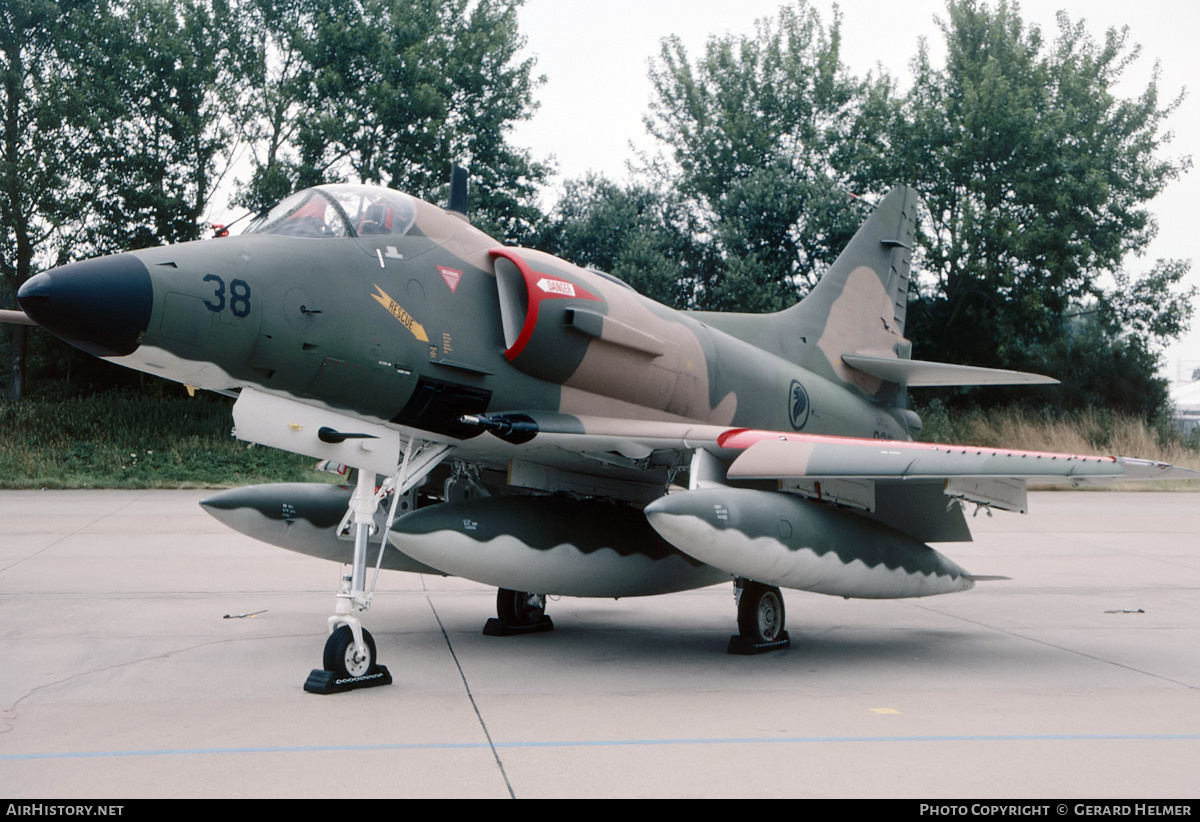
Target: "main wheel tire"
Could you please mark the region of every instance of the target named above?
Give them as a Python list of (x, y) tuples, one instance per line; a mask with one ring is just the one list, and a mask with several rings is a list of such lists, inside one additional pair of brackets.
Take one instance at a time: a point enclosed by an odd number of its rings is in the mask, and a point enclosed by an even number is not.
[(342, 625), (329, 636), (324, 649), (323, 660), (323, 668), (333, 672), (341, 677), (354, 678), (366, 675), (376, 665), (376, 647), (372, 636), (366, 629), (362, 631), (366, 653), (366, 657), (359, 657), (356, 653), (353, 633), (348, 625)]
[(534, 625), (544, 620), (546, 599), (543, 595), (500, 588), (497, 595), (497, 616), (501, 623), (508, 626), (525, 626)]
[(755, 582), (745, 582), (738, 604), (738, 626), (741, 636), (755, 643), (764, 643), (776, 641), (783, 634), (785, 626), (785, 610), (782, 596), (778, 588)]

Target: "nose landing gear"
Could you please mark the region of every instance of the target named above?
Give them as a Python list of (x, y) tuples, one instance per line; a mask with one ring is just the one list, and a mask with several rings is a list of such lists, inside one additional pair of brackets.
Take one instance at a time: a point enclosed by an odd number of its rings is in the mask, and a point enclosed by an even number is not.
[[(344, 525), (353, 530), (354, 550), (352, 567), (343, 577), (334, 615), (329, 618), (329, 635), (323, 653), (323, 669), (312, 669), (303, 689), (310, 693), (329, 694), (360, 688), (391, 684), (393, 680), (386, 667), (378, 664), (374, 640), (355, 614), (369, 609), (375, 582), (366, 583), (368, 543), (374, 527), (374, 514), (388, 493), (392, 494), (392, 504), (380, 542), (380, 553), (375, 569), (376, 580), (400, 500), (406, 499), (404, 514), (413, 510), (411, 494), (430, 472), (451, 450), (452, 446), (435, 443), (418, 444), (414, 438), (406, 443), (402, 461), (396, 474), (390, 477), (377, 489), (375, 485), (376, 473), (359, 467), (355, 492), (350, 501)], [(357, 436), (321, 428), (326, 439), (334, 435), (346, 438)]]
[(304, 685), (304, 690), (311, 693), (332, 694), (360, 688), (373, 687), (391, 684), (393, 680), (387, 668), (378, 664), (374, 639), (357, 618), (344, 616), (340, 619), (354, 624), (342, 624), (330, 634), (324, 649), (322, 669), (313, 669)]

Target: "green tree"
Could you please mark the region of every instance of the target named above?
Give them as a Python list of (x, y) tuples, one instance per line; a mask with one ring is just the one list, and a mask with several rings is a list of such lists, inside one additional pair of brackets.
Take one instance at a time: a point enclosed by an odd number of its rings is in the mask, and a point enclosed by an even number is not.
[(711, 267), (706, 248), (695, 240), (696, 231), (686, 208), (667, 194), (639, 184), (622, 187), (601, 176), (590, 175), (583, 179), (567, 181), (556, 207), (548, 217), (535, 243), (539, 247), (577, 264), (611, 273), (647, 296), (676, 308), (690, 308), (696, 304), (697, 272)]
[[(711, 37), (703, 56), (691, 62), (677, 39), (667, 39), (650, 75), (655, 91), (646, 125), (664, 149), (650, 166), (658, 191), (678, 191), (711, 254), (695, 272), (699, 307), (766, 312), (790, 303), (842, 247), (866, 210), (850, 204), (844, 190), (876, 195), (901, 182), (917, 186), (926, 205), (915, 255), (919, 273), (905, 332), (922, 358), (1043, 371), (1066, 379), (1066, 388), (1042, 394), (1053, 402), (1132, 401), (1115, 398), (1115, 383), (1130, 395), (1161, 399), (1153, 368), (1155, 347), (1187, 327), (1193, 294), (1178, 289), (1189, 263), (1166, 260), (1139, 274), (1125, 269), (1127, 259), (1144, 251), (1157, 229), (1148, 205), (1157, 194), (1190, 166), (1190, 159), (1163, 156), (1170, 135), (1164, 126), (1180, 99), (1162, 99), (1157, 71), (1142, 93), (1123, 99), (1115, 89), (1139, 53), (1124, 30), (1109, 30), (1100, 42), (1061, 14), (1056, 38), (1049, 43), (1005, 1), (950, 0), (941, 29), (947, 45), (946, 64), (934, 65), (924, 44), (913, 62), (912, 90), (900, 95), (886, 74), (854, 79), (841, 64), (838, 16), (827, 28), (806, 1), (782, 9), (777, 19), (760, 22), (756, 37)], [(1106, 369), (1121, 376), (1101, 385)]]
[(857, 140), (864, 103), (887, 90), (887, 78), (860, 80), (850, 75), (841, 61), (840, 16), (827, 27), (804, 0), (781, 9), (777, 19), (759, 21), (756, 37), (710, 37), (703, 55), (692, 62), (678, 38), (667, 38), (649, 73), (654, 89), (646, 126), (664, 148), (656, 169), (690, 206), (722, 269), (720, 276), (699, 285), (699, 308), (762, 311), (788, 306), (813, 283), (821, 265), (832, 260), (856, 228), (865, 210), (844, 193), (844, 155)]
[[(1132, 277), (1121, 268), (1130, 254), (1143, 252), (1157, 230), (1148, 203), (1190, 165), (1190, 160), (1161, 156), (1170, 135), (1163, 125), (1180, 100), (1161, 100), (1157, 71), (1143, 92), (1131, 98), (1118, 97), (1114, 88), (1140, 51), (1128, 42), (1128, 30), (1109, 30), (1101, 43), (1060, 12), (1057, 38), (1049, 45), (1038, 28), (1025, 25), (1016, 8), (1002, 1), (993, 8), (977, 0), (951, 0), (940, 26), (947, 45), (946, 66), (933, 65), (924, 45), (913, 63), (912, 91), (881, 109), (882, 151), (856, 157), (856, 179), (865, 183), (887, 178), (909, 181), (921, 191), (926, 211), (917, 258), (923, 272), (918, 303), (911, 308), (909, 332), (924, 357), (1055, 371), (1067, 362), (1047, 354), (1065, 349), (1050, 342), (1073, 335), (1068, 316), (1089, 304), (1106, 316), (1088, 335), (1094, 351), (1096, 335), (1107, 335), (1112, 353), (1130, 346), (1129, 334), (1145, 349), (1178, 334), (1187, 324), (1190, 295), (1174, 291), (1188, 264), (1164, 260), (1143, 277)], [(1090, 369), (1079, 367), (1055, 375), (1073, 379)], [(1105, 276), (1122, 278), (1115, 289), (1105, 289)]]
[[(129, 248), (196, 238), (202, 230), (199, 221), (215, 187), (220, 158), (232, 129), (220, 118), (232, 111), (231, 78), (237, 74), (235, 59), (242, 52), (236, 16), (225, 0), (103, 0), (96, 2), (13, 0), (0, 6), (0, 82), (3, 116), (0, 158), (0, 267), (7, 306), (21, 283), (39, 269), (77, 258)], [(28, 329), (22, 326), (11, 330), (9, 397), (19, 397), (24, 390)]]
[(97, 125), (94, 136), (103, 145), (103, 163), (92, 183), (101, 210), (91, 232), (99, 251), (119, 250), (198, 239), (203, 233), (202, 219), (220, 179), (226, 171), (244, 113), (240, 99), (248, 64), (255, 62), (240, 10), (227, 0), (125, 0), (120, 15), (109, 20), (106, 35), (94, 49), (106, 67), (101, 90), (116, 102), (117, 116)]
[[(9, 0), (0, 6), (0, 130), (0, 282), (6, 305), (12, 305), (17, 288), (40, 266), (64, 259), (74, 250), (81, 214), (88, 214), (94, 197), (87, 184), (97, 161), (95, 145), (88, 139), (95, 118), (104, 116), (88, 94), (92, 78), (80, 55), (88, 50), (87, 32), (95, 22), (111, 15), (108, 3), (56, 2), (49, 0)], [(10, 326), (8, 397), (15, 399), (24, 393), (29, 330), (27, 326)]]
[(304, 46), (311, 38), (312, 4), (307, 0), (248, 0), (242, 10), (248, 20), (253, 39), (248, 51), (256, 58), (247, 65), (245, 99), (245, 134), (253, 169), (250, 179), (242, 183), (236, 199), (239, 204), (258, 212), (268, 208), (296, 190), (300, 173), (293, 146), (301, 120), (301, 110), (306, 91)]
[(87, 183), (94, 208), (79, 234), (84, 253), (100, 253), (196, 239), (203, 235), (202, 217), (230, 161), (242, 114), (238, 94), (246, 68), (249, 40), (238, 9), (227, 0), (125, 0), (115, 3), (112, 13), (93, 20), (85, 46), (75, 58), (87, 82), (80, 89), (96, 111), (82, 136), (91, 147), (92, 161)]
[(242, 194), (243, 202), (258, 208), (278, 198), (285, 189), (348, 179), (387, 185), (431, 200), (444, 197), (450, 165), (457, 162), (470, 168), (472, 220), (483, 228), (515, 241), (530, 238), (540, 217), (535, 193), (550, 171), (509, 141), (511, 127), (534, 111), (532, 93), (538, 82), (531, 59), (516, 59), (523, 42), (517, 27), (518, 0), (334, 0), (256, 0), (257, 14), (263, 23), (264, 85), (256, 105), (264, 116), (257, 138), (254, 176)]

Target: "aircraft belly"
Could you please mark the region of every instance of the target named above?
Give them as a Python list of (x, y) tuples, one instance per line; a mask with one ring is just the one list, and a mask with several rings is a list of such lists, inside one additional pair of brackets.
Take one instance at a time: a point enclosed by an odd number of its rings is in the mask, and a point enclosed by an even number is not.
[(862, 598), (905, 598), (956, 592), (973, 588), (973, 581), (960, 567), (933, 549), (889, 527), (839, 509), (772, 492), (725, 488), (684, 492), (665, 497), (647, 506), (646, 517), (664, 538), (698, 560), (745, 578), (784, 587), (838, 596)]
[(148, 344), (143, 344), (129, 355), (105, 358), (110, 362), (197, 388), (219, 392), (224, 392), (243, 386), (246, 381), (233, 375), (216, 363), (182, 357), (161, 347)]

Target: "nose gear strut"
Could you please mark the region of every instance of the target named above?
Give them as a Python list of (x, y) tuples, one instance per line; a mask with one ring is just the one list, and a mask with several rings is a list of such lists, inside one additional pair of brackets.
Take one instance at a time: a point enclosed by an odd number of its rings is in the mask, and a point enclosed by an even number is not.
[[(354, 535), (353, 565), (343, 575), (334, 615), (329, 618), (329, 636), (323, 653), (323, 669), (312, 669), (303, 689), (312, 693), (330, 694), (360, 688), (391, 684), (392, 678), (386, 667), (378, 664), (374, 639), (354, 613), (366, 611), (370, 606), (390, 531), (395, 521), (399, 502), (422, 484), (427, 476), (454, 448), (450, 444), (419, 441), (415, 437), (408, 439), (399, 469), (376, 489), (374, 471), (357, 469), (357, 484), (339, 533), (352, 526)], [(370, 588), (366, 587), (366, 562), (376, 509), (390, 493), (392, 499)], [(404, 513), (409, 513), (415, 506), (409, 505)]]

